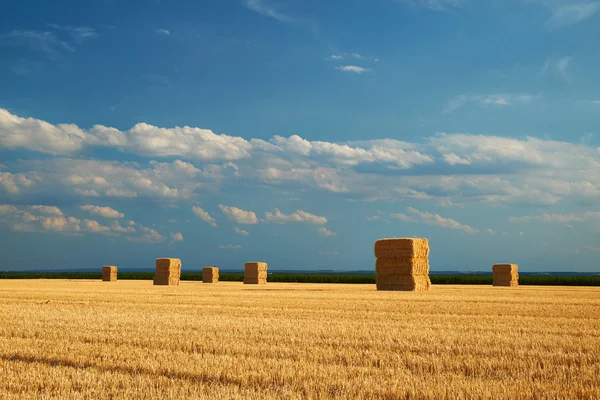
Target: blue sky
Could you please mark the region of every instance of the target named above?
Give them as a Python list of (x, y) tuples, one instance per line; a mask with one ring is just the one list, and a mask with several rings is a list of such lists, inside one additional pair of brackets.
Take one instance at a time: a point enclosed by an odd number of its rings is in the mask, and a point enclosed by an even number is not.
[(141, 0), (54, 1), (8, 0), (0, 4), (0, 228), (3, 269), (93, 268), (112, 263), (124, 268), (152, 267), (156, 257), (181, 257), (185, 270), (210, 265), (240, 269), (245, 261), (266, 260), (272, 269), (373, 270), (373, 241), (385, 237), (428, 237), (431, 244), (431, 270), (490, 270), (493, 263), (518, 262), (522, 271), (598, 271), (600, 267), (600, 77), (600, 2), (579, 0), (378, 0), (374, 1), (226, 0), (215, 2)]

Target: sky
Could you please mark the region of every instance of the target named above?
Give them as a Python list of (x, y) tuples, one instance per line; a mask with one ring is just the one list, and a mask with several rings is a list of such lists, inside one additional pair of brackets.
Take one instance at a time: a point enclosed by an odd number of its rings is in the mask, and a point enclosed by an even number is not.
[(493, 263), (517, 263), (521, 272), (558, 271), (600, 272), (600, 1), (574, 0), (223, 0), (214, 2), (185, 0), (57, 0), (52, 2), (5, 0), (0, 3), (0, 248), (3, 270), (86, 269), (115, 264), (121, 268), (153, 268), (156, 257), (180, 257), (184, 271), (215, 265), (225, 269), (242, 269), (245, 261), (266, 261), (271, 270), (374, 270), (373, 242), (386, 237), (428, 237), (431, 270), (490, 271)]

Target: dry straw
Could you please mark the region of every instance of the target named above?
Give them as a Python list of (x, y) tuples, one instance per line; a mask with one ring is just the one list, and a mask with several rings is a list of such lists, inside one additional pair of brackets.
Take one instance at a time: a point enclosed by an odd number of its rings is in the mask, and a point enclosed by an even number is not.
[(424, 238), (388, 238), (375, 241), (374, 252), (376, 259), (376, 284), (377, 290), (414, 291), (427, 291), (431, 286), (431, 282), (428, 275), (429, 271), (429, 261), (428, 263), (429, 249), (428, 240)]
[(176, 258), (158, 258), (156, 261), (156, 268), (154, 281), (154, 285), (158, 285), (179, 286), (180, 281), (181, 265), (181, 260)]
[(214, 266), (210, 267), (204, 267), (203, 270), (203, 283), (218, 283), (219, 279), (219, 275), (218, 268)]
[(518, 287), (518, 281), (519, 277), (517, 264), (496, 264), (492, 266), (493, 278), (493, 286)]
[(264, 262), (246, 262), (244, 269), (244, 284), (267, 284), (267, 271), (268, 265)]
[(117, 281), (117, 267), (115, 266), (103, 266), (102, 269), (102, 281), (108, 282), (112, 282)]

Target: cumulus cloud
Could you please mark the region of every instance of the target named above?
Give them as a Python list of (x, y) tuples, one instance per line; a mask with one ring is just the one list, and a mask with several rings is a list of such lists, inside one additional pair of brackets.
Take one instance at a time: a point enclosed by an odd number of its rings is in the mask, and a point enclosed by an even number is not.
[(234, 232), (244, 236), (249, 236), (249, 234), (246, 230), (235, 227), (234, 230)]
[(170, 35), (170, 31), (168, 29), (160, 28), (161, 29), (156, 29), (156, 31), (159, 35), (160, 34), (168, 36)]
[[(3, 110), (5, 119), (0, 122), (0, 147), (35, 149), (55, 154), (63, 152), (72, 155), (90, 146), (110, 146), (122, 149), (126, 153), (143, 154), (154, 157), (180, 157), (174, 161), (124, 162), (55, 158), (40, 160), (24, 160), (7, 163), (0, 172), (0, 194), (12, 199), (35, 199), (36, 193), (93, 198), (95, 202), (104, 197), (136, 198), (145, 197), (175, 202), (194, 198), (201, 192), (217, 192), (224, 182), (235, 181), (248, 186), (278, 186), (290, 190), (319, 190), (354, 201), (376, 201), (429, 200), (449, 206), (463, 206), (473, 203), (492, 205), (553, 205), (565, 200), (591, 202), (600, 200), (600, 151), (588, 143), (568, 143), (529, 137), (517, 138), (465, 133), (440, 133), (416, 143), (390, 139), (365, 140), (341, 143), (307, 140), (298, 135), (274, 136), (268, 140), (225, 137), (196, 128), (159, 128), (137, 124), (135, 129), (123, 132), (97, 125), (82, 134), (58, 135), (56, 140), (35, 140), (28, 144), (28, 129), (22, 124), (33, 124), (34, 129), (64, 132), (58, 126), (35, 120), (27, 122)], [(505, 97), (481, 96), (481, 103), (503, 103)], [(511, 98), (508, 103), (525, 102), (526, 98)], [(141, 144), (136, 142), (135, 130), (140, 130)], [(68, 145), (57, 144), (64, 139)]]
[(171, 233), (171, 239), (174, 241), (183, 241), (183, 235), (179, 232), (175, 233)]
[(341, 65), (336, 67), (336, 69), (341, 70), (339, 71), (350, 72), (360, 74), (370, 71), (370, 70), (371, 69), (353, 65)]
[(236, 222), (240, 224), (256, 224), (259, 222), (257, 217), (255, 213), (251, 211), (246, 211), (236, 207), (219, 204), (219, 207), (224, 214), (231, 220)]
[(84, 205), (79, 208), (90, 213), (94, 215), (100, 216), (106, 218), (113, 218), (111, 219), (120, 218), (124, 218), (124, 214), (119, 212), (111, 207), (105, 206)]
[(192, 212), (201, 219), (206, 222), (210, 224), (214, 228), (218, 227), (218, 226), (214, 218), (211, 217), (208, 212), (207, 212), (200, 207), (196, 206), (192, 206)]
[(62, 212), (58, 207), (54, 206), (39, 205), (38, 205), (31, 206), (31, 209), (46, 214), (58, 216), (63, 216)]
[(320, 228), (318, 230), (319, 235), (327, 237), (336, 236), (336, 234), (330, 230), (324, 227)]
[(265, 217), (266, 221), (270, 222), (279, 223), (286, 223), (295, 222), (317, 224), (323, 224), (327, 223), (327, 218), (319, 216), (300, 210), (298, 210), (288, 215), (282, 213), (279, 209), (275, 208), (272, 212), (266, 212)]
[(0, 222), (8, 225), (13, 231), (54, 233), (70, 235), (101, 234), (107, 236), (124, 236), (131, 241), (154, 243), (163, 241), (164, 237), (155, 230), (144, 226), (133, 221), (128, 221), (123, 225), (116, 221), (109, 225), (105, 225), (95, 220), (87, 219), (80, 219), (63, 214), (61, 210), (54, 206), (43, 205), (21, 206), (2, 204), (0, 208), (0, 212), (3, 216)]
[(443, 228), (463, 231), (470, 234), (478, 233), (478, 230), (468, 225), (463, 224), (455, 220), (449, 218), (445, 218), (440, 215), (418, 210), (412, 207), (407, 207), (407, 211), (412, 215), (410, 216), (402, 213), (400, 214), (390, 214), (390, 217), (401, 220), (405, 222), (419, 223), (423, 223), (436, 226)]

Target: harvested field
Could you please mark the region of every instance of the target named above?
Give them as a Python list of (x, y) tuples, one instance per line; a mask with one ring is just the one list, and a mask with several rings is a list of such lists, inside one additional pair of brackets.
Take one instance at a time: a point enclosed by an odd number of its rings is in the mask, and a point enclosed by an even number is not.
[(518, 288), (449, 285), (433, 286), (429, 292), (399, 292), (375, 291), (375, 285), (269, 283), (265, 286), (250, 286), (237, 282), (222, 282), (216, 285), (182, 281), (178, 287), (154, 286), (152, 281), (119, 281), (107, 285), (98, 280), (0, 280), (0, 398), (215, 398), (219, 399), (296, 398), (453, 399), (600, 398), (600, 288), (522, 286)]

